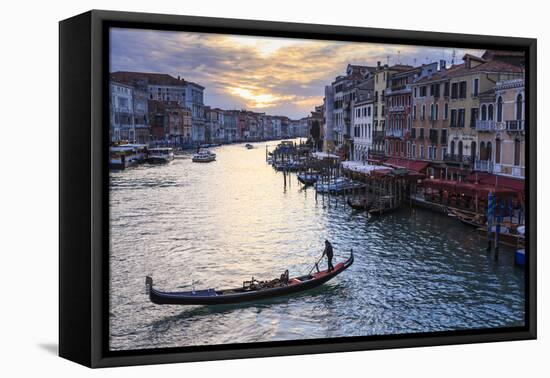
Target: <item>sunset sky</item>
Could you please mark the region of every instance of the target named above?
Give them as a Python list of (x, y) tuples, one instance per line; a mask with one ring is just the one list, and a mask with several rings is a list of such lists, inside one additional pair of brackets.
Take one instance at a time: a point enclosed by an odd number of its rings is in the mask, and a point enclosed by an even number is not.
[[(205, 86), (205, 105), (227, 109), (247, 109), (275, 115), (285, 115), (295, 119), (307, 116), (314, 106), (322, 104), (324, 86), (331, 83), (337, 75), (344, 75), (347, 63), (375, 66), (377, 61), (384, 63), (418, 65), (443, 59), (450, 63), (453, 55), (453, 48), (442, 48), (310, 40), (257, 37), (129, 29), (111, 29), (111, 72), (123, 70), (172, 74)], [(457, 64), (466, 52), (481, 56), (482, 51), (474, 50), (454, 49)]]

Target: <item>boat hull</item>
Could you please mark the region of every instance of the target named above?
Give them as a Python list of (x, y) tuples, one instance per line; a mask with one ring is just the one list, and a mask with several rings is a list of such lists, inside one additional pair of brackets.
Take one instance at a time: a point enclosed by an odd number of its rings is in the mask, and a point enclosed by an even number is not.
[(335, 266), (333, 271), (329, 272), (326, 270), (320, 272), (305, 276), (290, 278), (287, 285), (271, 288), (228, 294), (218, 294), (224, 292), (212, 289), (193, 291), (195, 292), (163, 292), (158, 290), (153, 287), (153, 281), (151, 277), (146, 277), (146, 287), (148, 291), (151, 302), (162, 305), (208, 305), (231, 304), (255, 301), (289, 295), (311, 289), (320, 286), (336, 276), (353, 264), (354, 258), (352, 251), (350, 258), (346, 261)]

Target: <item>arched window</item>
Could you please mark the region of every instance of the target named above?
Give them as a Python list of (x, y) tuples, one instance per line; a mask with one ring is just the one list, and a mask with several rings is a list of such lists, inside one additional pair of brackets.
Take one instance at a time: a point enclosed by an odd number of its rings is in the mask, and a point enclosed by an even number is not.
[(521, 92), (520, 94), (518, 94), (516, 101), (516, 120), (520, 120), (523, 119), (523, 100)]
[(461, 157), (463, 156), (463, 142), (461, 141), (459, 141), (458, 146), (458, 156)]
[(500, 164), (501, 146), (501, 140), (499, 139), (497, 139), (495, 143), (495, 162), (496, 164)]
[(502, 115), (503, 109), (503, 102), (502, 97), (499, 96), (498, 100), (497, 101), (497, 122), (502, 122), (502, 121), (503, 113)]
[(485, 104), (483, 106), (482, 104), (481, 111), (481, 120), (483, 121), (487, 120), (487, 108)]
[(486, 152), (487, 154), (487, 159), (485, 160), (492, 161), (492, 146), (491, 142), (487, 142)]
[(453, 140), (451, 143), (451, 155), (454, 155), (455, 153), (455, 143)]
[(489, 104), (488, 109), (488, 118), (486, 119), (490, 120), (493, 120), (494, 118), (494, 108), (493, 104)]
[(487, 160), (487, 153), (484, 140), (480, 144), (480, 150), (479, 157), (480, 155), (480, 160)]
[(476, 143), (477, 142), (473, 141), (471, 143), (471, 157), (472, 161), (475, 161), (476, 155)]

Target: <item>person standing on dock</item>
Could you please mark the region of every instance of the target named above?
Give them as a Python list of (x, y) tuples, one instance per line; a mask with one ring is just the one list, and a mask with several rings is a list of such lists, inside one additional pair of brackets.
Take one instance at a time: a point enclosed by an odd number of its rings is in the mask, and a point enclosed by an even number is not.
[(330, 272), (335, 269), (332, 263), (333, 255), (333, 248), (331, 243), (327, 240), (325, 240), (325, 248), (322, 257), (326, 255), (327, 256), (328, 268), (328, 272)]

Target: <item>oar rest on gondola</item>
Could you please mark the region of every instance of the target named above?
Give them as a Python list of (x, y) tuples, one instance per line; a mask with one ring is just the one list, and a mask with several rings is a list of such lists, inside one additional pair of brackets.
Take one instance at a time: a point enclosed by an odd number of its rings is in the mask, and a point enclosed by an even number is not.
[(324, 270), (302, 276), (288, 278), (288, 270), (278, 279), (267, 281), (259, 281), (254, 279), (244, 282), (242, 287), (231, 289), (222, 290), (210, 289), (179, 292), (165, 292), (154, 288), (152, 277), (146, 277), (146, 288), (151, 301), (156, 304), (202, 305), (228, 304), (252, 301), (287, 295), (314, 288), (323, 284), (336, 276), (353, 264), (354, 258), (352, 250), (349, 257), (345, 262), (341, 262), (335, 265), (333, 271)]

